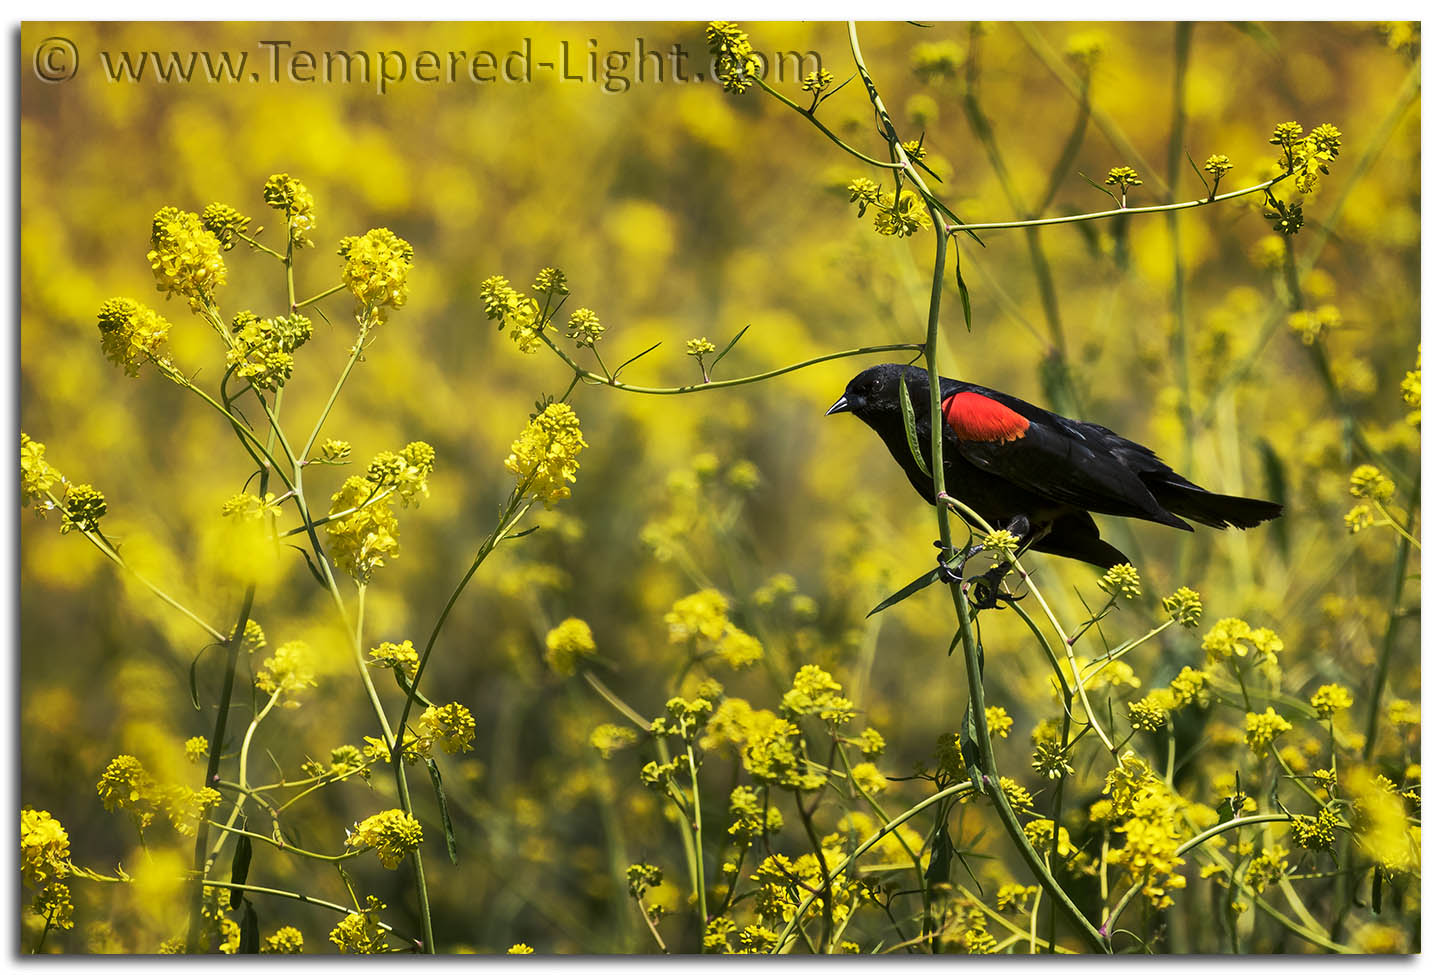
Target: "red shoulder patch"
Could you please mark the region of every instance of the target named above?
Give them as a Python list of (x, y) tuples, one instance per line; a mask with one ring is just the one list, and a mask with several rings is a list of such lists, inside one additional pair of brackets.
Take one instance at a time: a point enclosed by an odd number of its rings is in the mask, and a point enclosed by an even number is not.
[(948, 423), (960, 439), (970, 441), (1008, 442), (1023, 437), (1031, 423), (1020, 414), (1004, 405), (979, 393), (965, 391), (953, 395), (942, 404), (942, 411)]

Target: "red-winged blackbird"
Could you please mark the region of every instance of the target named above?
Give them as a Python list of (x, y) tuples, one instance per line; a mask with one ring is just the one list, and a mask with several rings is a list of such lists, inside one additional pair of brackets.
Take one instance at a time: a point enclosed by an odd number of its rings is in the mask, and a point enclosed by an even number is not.
[[(941, 410), (946, 426), (943, 449), (945, 489), (995, 527), (1006, 527), (1033, 550), (1080, 560), (1105, 568), (1131, 560), (1101, 538), (1091, 512), (1143, 519), (1191, 531), (1186, 518), (1214, 528), (1250, 528), (1280, 515), (1283, 507), (1275, 502), (1211, 493), (1176, 473), (1149, 449), (1099, 425), (1067, 418), (981, 385), (940, 378)], [(878, 433), (923, 499), (935, 502), (932, 478), (917, 465), (909, 446), (900, 396), (903, 382), (913, 408), (918, 444), (928, 466), (931, 460), (928, 372), (913, 366), (882, 364), (866, 369), (851, 380), (841, 398), (826, 413), (852, 412)]]

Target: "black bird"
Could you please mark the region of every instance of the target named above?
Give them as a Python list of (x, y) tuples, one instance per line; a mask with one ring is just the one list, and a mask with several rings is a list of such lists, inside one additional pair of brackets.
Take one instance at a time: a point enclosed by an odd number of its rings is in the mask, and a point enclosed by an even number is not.
[[(946, 378), (940, 378), (941, 411), (945, 425), (943, 450), (946, 491), (995, 527), (1006, 527), (1032, 550), (1077, 559), (1104, 568), (1130, 561), (1125, 554), (1101, 539), (1092, 513), (1132, 517), (1192, 531), (1187, 519), (1215, 528), (1250, 528), (1280, 515), (1283, 507), (1275, 502), (1211, 493), (1176, 473), (1151, 450), (1095, 423), (1069, 419), (990, 388)], [(913, 408), (918, 444), (929, 469), (931, 461), (930, 397), (927, 371), (913, 366), (883, 363), (860, 372), (826, 414), (852, 412), (878, 433), (919, 494), (930, 504), (935, 501), (932, 477), (918, 466), (909, 447), (900, 396), (903, 385)]]

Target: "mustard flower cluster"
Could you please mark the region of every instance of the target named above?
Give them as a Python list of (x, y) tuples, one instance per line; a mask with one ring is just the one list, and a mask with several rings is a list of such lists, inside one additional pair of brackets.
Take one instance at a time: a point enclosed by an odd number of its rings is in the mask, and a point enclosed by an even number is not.
[(271, 175), (264, 184), (262, 195), (266, 205), (280, 212), (287, 220), (290, 241), (295, 245), (307, 246), (311, 243), (306, 235), (315, 227), (314, 199), (302, 182), (284, 173)]
[(1213, 154), (1208, 156), (1203, 165), (1204, 171), (1216, 181), (1220, 181), (1223, 176), (1234, 167), (1228, 156), (1221, 154)]
[(391, 504), (397, 496), (408, 506), (428, 496), (428, 477), (434, 471), (435, 451), (429, 444), (417, 440), (396, 453), (386, 452), (376, 455), (364, 476), (351, 476), (331, 498), (330, 520), (326, 526), (335, 563), (359, 582), (368, 582), (374, 571), (399, 554), (399, 522)]
[(349, 441), (328, 438), (321, 444), (321, 452), (319, 460), (324, 463), (335, 465), (348, 463), (353, 448)]
[[(313, 655), (305, 641), (294, 640), (280, 645), (262, 664), (256, 675), (255, 682), (257, 688), (267, 694), (293, 694), (316, 685)], [(294, 707), (295, 702), (286, 702)]]
[(1333, 849), (1336, 830), (1343, 825), (1341, 818), (1332, 810), (1324, 808), (1315, 817), (1300, 815), (1291, 820), (1290, 831), (1293, 842), (1303, 849), (1318, 851)]
[(780, 810), (766, 802), (762, 791), (753, 787), (737, 786), (731, 793), (729, 804), (730, 823), (728, 827), (728, 835), (747, 844), (768, 834), (779, 833), (785, 824)]
[(1340, 311), (1334, 304), (1324, 304), (1314, 310), (1304, 309), (1289, 314), (1287, 321), (1288, 328), (1295, 333), (1304, 345), (1313, 345), (1329, 331), (1336, 329), (1342, 325), (1342, 317)]
[(709, 51), (712, 58), (715, 74), (727, 92), (739, 94), (747, 90), (759, 75), (758, 61), (746, 33), (733, 23), (716, 21), (708, 24), (705, 31)]
[(63, 481), (63, 475), (45, 459), (46, 448), (44, 444), (33, 440), (22, 431), (20, 442), (21, 495), (22, 507), (35, 506), (41, 515), (52, 506), (48, 493), (57, 481)]
[(350, 913), (330, 932), (329, 939), (342, 954), (382, 954), (388, 951), (385, 929), (380, 925), (379, 916), (386, 905), (373, 896), (367, 895), (364, 910)]
[(1350, 708), (1353, 703), (1353, 697), (1348, 689), (1336, 684), (1325, 684), (1317, 689), (1311, 697), (1309, 703), (1316, 712), (1318, 717), (1324, 719), (1331, 719)]
[(1014, 725), (1014, 720), (1002, 705), (989, 705), (985, 709), (988, 731), (991, 736), (1006, 739), (1009, 735)]
[(1363, 464), (1356, 467), (1350, 477), (1349, 492), (1355, 498), (1371, 500), (1380, 503), (1385, 503), (1391, 500), (1395, 492), (1395, 483), (1375, 466), (1370, 464)]
[(876, 182), (866, 178), (857, 178), (848, 183), (849, 202), (858, 204), (858, 219), (871, 207), (877, 209), (873, 218), (873, 228), (880, 235), (908, 237), (922, 229), (929, 229), (932, 225), (931, 217), (923, 201), (912, 191), (904, 190), (899, 194), (884, 192)]
[(532, 286), (532, 290), (547, 297), (562, 297), (571, 294), (565, 273), (556, 267), (546, 267), (539, 270)]
[(404, 640), (399, 644), (391, 642), (384, 642), (369, 651), (370, 663), (375, 666), (380, 666), (399, 670), (409, 680), (415, 677), (419, 664), (419, 655), (411, 640)]
[[(107, 504), (103, 493), (89, 484), (77, 484), (67, 481), (63, 474), (45, 460), (45, 444), (33, 440), (22, 432), (20, 455), (20, 493), (23, 507), (34, 506), (37, 514), (44, 516), (48, 511), (58, 508), (61, 512), (60, 532), (65, 535), (72, 531), (99, 532), (101, 520), (107, 512)], [(53, 499), (52, 489), (59, 483), (64, 489), (59, 500)]]
[(1250, 712), (1245, 715), (1245, 740), (1249, 748), (1258, 755), (1264, 754), (1281, 734), (1292, 729), (1291, 723), (1276, 713), (1274, 707), (1268, 706), (1263, 714)]
[(597, 648), (591, 628), (584, 620), (573, 617), (563, 621), (547, 633), (545, 639), (545, 659), (548, 667), (555, 673), (562, 676), (569, 676), (575, 673), (577, 661), (594, 656)]
[(1340, 131), (1331, 123), (1321, 123), (1304, 137), (1302, 125), (1294, 121), (1277, 123), (1269, 143), (1282, 148), (1278, 163), (1284, 173), (1296, 173), (1296, 186), (1299, 193), (1306, 194), (1314, 190), (1322, 175), (1328, 175), (1327, 165), (1340, 155), (1342, 140)]
[(821, 69), (808, 72), (804, 77), (802, 83), (802, 90), (819, 95), (834, 84), (834, 76), (829, 70)]
[(429, 496), (428, 478), (435, 470), (436, 453), (432, 446), (422, 441), (413, 441), (397, 452), (384, 451), (375, 455), (367, 469), (365, 479), (379, 490), (392, 490), (402, 501), (403, 505), (408, 507), (419, 502)]
[(847, 723), (857, 715), (852, 701), (841, 694), (842, 686), (826, 671), (815, 665), (808, 664), (800, 668), (794, 678), (793, 685), (782, 697), (781, 708), (794, 716), (815, 715), (830, 726), (837, 727)]
[(588, 308), (579, 308), (572, 312), (567, 322), (567, 334), (575, 343), (578, 348), (593, 347), (604, 335), (606, 328), (600, 321), (595, 312)]
[(1134, 168), (1129, 166), (1111, 167), (1105, 179), (1105, 184), (1119, 186), (1121, 206), (1126, 207), (1127, 190), (1131, 186), (1140, 186), (1143, 181)]
[(1064, 53), (1068, 61), (1084, 74), (1096, 68), (1106, 51), (1109, 42), (1107, 36), (1103, 31), (1088, 30), (1069, 35), (1065, 43)]
[(263, 498), (257, 495), (246, 493), (236, 494), (221, 504), (221, 517), (231, 517), (243, 520), (258, 521), (268, 516), (274, 517), (280, 515), (281, 509), (273, 492), (267, 492)]
[(298, 313), (263, 319), (248, 311), (242, 311), (233, 318), (231, 328), (231, 347), (227, 353), (227, 363), (237, 375), (259, 389), (278, 390), (289, 380), (294, 366), (294, 352), (311, 338), (314, 329), (310, 319)]
[(700, 362), (704, 361), (705, 356), (716, 352), (716, 346), (705, 337), (691, 338), (686, 342), (685, 354), (695, 358)]
[(48, 811), (25, 808), (21, 812), (21, 843), (20, 868), (22, 881), (38, 890), (69, 875), (71, 867), (68, 832)]
[(419, 847), (423, 837), (421, 825), (416, 819), (399, 809), (391, 809), (372, 815), (355, 826), (346, 839), (346, 848), (353, 850), (373, 849), (384, 867), (395, 870), (403, 858)]
[(574, 483), (579, 466), (577, 458), (581, 450), (587, 446), (581, 432), (579, 419), (568, 404), (552, 403), (532, 419), (519, 438), (511, 444), (511, 452), (504, 462), (506, 469), (516, 475), (525, 494), (540, 500), (550, 509), (557, 501), (570, 497), (569, 483)]
[(1105, 793), (1111, 797), (1113, 829), (1122, 834), (1121, 843), (1107, 853), (1107, 863), (1122, 866), (1127, 883), (1142, 883), (1142, 893), (1158, 910), (1174, 904), (1171, 891), (1186, 886), (1186, 878), (1174, 871), (1184, 863), (1176, 852), (1182, 841), (1180, 816), (1183, 803), (1143, 762), (1130, 754), (1123, 758), (1123, 767), (1109, 773)]
[(598, 751), (604, 759), (609, 759), (618, 752), (634, 744), (639, 739), (635, 728), (609, 723), (603, 723), (592, 730), (589, 739), (590, 745)]
[(1127, 562), (1110, 567), (1098, 582), (1098, 586), (1102, 591), (1115, 598), (1133, 599), (1140, 595), (1140, 577), (1136, 568)]
[(100, 527), (100, 519), (108, 512), (104, 494), (89, 484), (68, 484), (63, 501), (60, 531), (63, 535), (73, 530), (83, 532), (98, 532)]
[(1163, 600), (1163, 609), (1170, 617), (1182, 626), (1190, 628), (1197, 626), (1202, 618), (1203, 606), (1199, 594), (1188, 587), (1182, 587)]
[(481, 285), (480, 294), (487, 318), (496, 322), (498, 329), (509, 329), (509, 336), (523, 354), (532, 354), (538, 350), (545, 330), (555, 328), (548, 316), (543, 318), (537, 301), (516, 291), (503, 276), (495, 275), (486, 279)]
[(413, 246), (386, 228), (375, 228), (358, 237), (343, 237), (337, 250), (342, 261), (341, 280), (363, 308), (376, 309), (385, 307), (400, 308), (408, 297), (407, 279), (414, 263)]
[(162, 351), (171, 327), (169, 322), (156, 312), (144, 305), (131, 299), (118, 297), (107, 300), (101, 307), (97, 317), (103, 351), (108, 359), (122, 368), (127, 376), (137, 377), (141, 366), (147, 362), (153, 362), (163, 371), (168, 371), (173, 367)]
[(982, 536), (978, 544), (986, 551), (1003, 556), (1010, 554), (1014, 554), (1017, 550), (1020, 539), (1006, 528), (991, 531)]
[(167, 206), (158, 211), (153, 218), (150, 250), (146, 256), (157, 282), (157, 289), (168, 296), (178, 296), (186, 298), (192, 309), (198, 310), (213, 304), (214, 289), (226, 282), (226, 268), (221, 255), (221, 244), (216, 235), (206, 228), (198, 214)]
[(1274, 631), (1267, 628), (1253, 628), (1243, 620), (1231, 617), (1219, 620), (1202, 639), (1201, 646), (1210, 662), (1221, 663), (1238, 658), (1250, 658), (1272, 665), (1277, 664), (1277, 653), (1283, 649), (1283, 643)]
[(228, 205), (216, 202), (207, 206), (200, 215), (201, 225), (215, 237), (223, 251), (231, 250), (246, 231), (251, 220)]
[(303, 934), (296, 928), (287, 924), (279, 928), (262, 942), (260, 950), (262, 954), (299, 954), (303, 952), (304, 946)]
[(439, 745), (442, 751), (448, 755), (472, 751), (476, 728), (474, 716), (468, 708), (456, 701), (442, 706), (430, 705), (422, 714), (418, 722), (421, 735), (429, 746)]
[(921, 80), (928, 81), (954, 77), (965, 63), (966, 57), (964, 49), (956, 41), (945, 40), (934, 42), (924, 42), (916, 45), (913, 49), (911, 59), (912, 69)]
[(734, 670), (744, 669), (763, 659), (764, 649), (760, 642), (730, 621), (728, 613), (729, 605), (725, 596), (715, 589), (705, 589), (677, 600), (664, 617), (671, 643), (687, 645), (696, 653), (703, 656), (716, 655)]
[(1077, 852), (1067, 829), (1063, 826), (1057, 826), (1052, 819), (1038, 818), (1025, 823), (1023, 831), (1028, 840), (1036, 850), (1046, 856), (1050, 855), (1054, 840), (1058, 857), (1068, 858)]
[(158, 784), (136, 756), (122, 754), (116, 757), (106, 767), (97, 783), (97, 793), (107, 811), (123, 811), (130, 815), (140, 830), (146, 829), (153, 821), (157, 812), (164, 812), (175, 829), (182, 835), (195, 835), (197, 821), (222, 800), (220, 793), (209, 787), (196, 790), (180, 785), (165, 786)]

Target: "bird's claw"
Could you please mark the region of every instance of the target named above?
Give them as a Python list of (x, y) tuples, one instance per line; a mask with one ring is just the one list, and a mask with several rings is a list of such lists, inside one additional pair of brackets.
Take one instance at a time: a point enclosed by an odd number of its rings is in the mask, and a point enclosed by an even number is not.
[[(968, 580), (964, 573), (965, 564), (971, 553), (964, 553), (951, 548), (939, 540), (933, 543), (936, 548), (940, 549), (937, 559), (939, 566), (938, 573), (940, 580), (948, 584), (965, 584)], [(960, 556), (955, 565), (952, 564), (952, 558)]]
[(1005, 592), (1001, 587), (1001, 578), (991, 573), (972, 577), (966, 580), (974, 609), (979, 610), (999, 608), (999, 604), (1008, 604), (1017, 602), (1024, 597)]
[(951, 549), (938, 540), (933, 545), (941, 550), (938, 556), (938, 577), (947, 584), (960, 584), (971, 598), (974, 609), (998, 608), (999, 603), (1014, 603), (1023, 597), (1004, 592), (1002, 582), (1011, 569), (1007, 565), (998, 565), (982, 575), (966, 576), (965, 567), (970, 558), (980, 551), (980, 546), (961, 552)]

